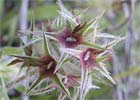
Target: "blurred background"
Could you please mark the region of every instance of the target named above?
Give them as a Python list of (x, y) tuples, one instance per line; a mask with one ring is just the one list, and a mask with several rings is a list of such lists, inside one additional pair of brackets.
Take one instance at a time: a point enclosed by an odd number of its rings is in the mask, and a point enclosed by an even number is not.
[[(108, 33), (118, 36), (124, 36), (127, 38), (120, 43), (114, 48), (114, 52), (110, 58), (109, 57), (108, 69), (111, 73), (112, 77), (117, 81), (116, 85), (105, 84), (104, 82), (97, 84), (102, 88), (97, 90), (92, 90), (87, 96), (87, 100), (140, 100), (140, 52), (139, 54), (140, 48), (140, 13), (139, 15), (140, 7), (140, 0), (62, 0), (62, 1), (68, 10), (78, 13), (84, 11), (83, 19), (89, 19), (93, 18), (98, 15), (101, 11), (105, 12), (100, 22), (99, 32)], [(57, 17), (59, 8), (56, 4), (56, 0), (0, 0), (0, 48), (9, 48), (5, 50), (5, 55), (9, 54), (12, 52), (20, 53), (19, 49), (10, 49), (10, 47), (16, 47), (20, 46), (20, 40), (18, 36), (18, 30), (28, 30), (32, 16), (34, 16), (35, 22), (36, 27), (41, 27), (41, 23), (47, 23), (48, 19), (52, 20)], [(18, 80), (15, 85), (9, 85), (16, 79), (16, 75), (19, 69), (15, 67), (7, 67), (7, 63), (9, 62), (9, 58), (6, 56), (1, 56), (0, 61), (0, 100), (8, 100), (10, 97), (10, 100), (52, 100), (56, 97), (56, 93), (45, 94), (37, 96), (24, 96), (23, 92), (24, 88), (22, 85), (25, 85), (23, 80), (24, 76), (20, 77), (22, 81)]]

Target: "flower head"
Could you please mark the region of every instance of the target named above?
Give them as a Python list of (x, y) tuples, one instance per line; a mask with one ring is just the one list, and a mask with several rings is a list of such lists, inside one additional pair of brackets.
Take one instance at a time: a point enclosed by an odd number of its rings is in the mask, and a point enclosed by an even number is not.
[(45, 56), (40, 58), (41, 64), (39, 68), (39, 71), (40, 75), (46, 78), (47, 77), (53, 77), (55, 75), (54, 72), (56, 65), (56, 61), (50, 56)]
[(104, 51), (102, 50), (100, 50), (92, 48), (85, 48), (87, 49), (82, 49), (84, 50), (80, 53), (80, 57), (79, 57), (81, 62), (81, 66), (85, 68), (87, 68), (91, 67), (96, 66), (96, 59), (97, 55), (98, 55)]
[(59, 33), (58, 34), (57, 36), (56, 36), (59, 42), (67, 48), (73, 48), (77, 46), (83, 42), (83, 38), (81, 33), (80, 35), (79, 32), (83, 27), (84, 25), (79, 24), (79, 25), (74, 28), (74, 30), (68, 29), (70, 28), (65, 28)]

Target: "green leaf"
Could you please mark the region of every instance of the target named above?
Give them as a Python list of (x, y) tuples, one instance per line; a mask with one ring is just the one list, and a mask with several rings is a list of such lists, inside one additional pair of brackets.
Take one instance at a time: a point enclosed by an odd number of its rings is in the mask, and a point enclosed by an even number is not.
[(49, 50), (48, 45), (49, 47), (47, 39), (45, 36), (44, 30), (45, 30), (43, 26), (42, 25), (43, 31), (43, 47), (46, 55), (50, 55), (50, 54)]
[(81, 71), (81, 76), (80, 89), (80, 100), (84, 100), (85, 90), (86, 90), (86, 86), (88, 79), (88, 69), (84, 69), (84, 66), (82, 66)]
[(66, 59), (67, 55), (66, 53), (63, 53), (57, 63), (54, 73), (56, 73), (56, 72), (62, 65)]
[(1, 92), (2, 90), (1, 95), (4, 99), (5, 100), (10, 100), (8, 96), (6, 88), (4, 79), (2, 78), (4, 77), (0, 77), (1, 81), (1, 85), (2, 83), (1, 88), (2, 86), (1, 90)]
[(74, 25), (74, 26), (78, 24), (76, 21), (76, 20), (72, 14), (70, 13), (72, 12), (70, 12), (66, 9), (61, 1), (62, 0), (58, 0), (58, 2), (57, 3), (61, 10), (61, 11), (62, 12), (58, 11), (61, 16), (68, 21), (73, 25)]
[(21, 66), (19, 70), (17, 75), (20, 75), (21, 72), (24, 67), (26, 67), (26, 63), (24, 62)]
[(8, 66), (13, 65), (17, 63), (23, 62), (23, 60), (19, 59), (15, 59), (9, 63)]
[(57, 74), (53, 77), (53, 79), (62, 91), (70, 98), (71, 98), (70, 93), (67, 88), (66, 88), (61, 80)]
[(8, 55), (12, 55), (17, 54), (18, 55), (19, 54), (23, 54), (24, 51), (20, 48), (14, 47), (6, 47), (2, 48), (1, 52), (2, 50), (2, 56)]
[(107, 38), (116, 39), (120, 37), (110, 34), (106, 33), (97, 33), (96, 37)]
[(31, 65), (35, 67), (38, 67), (41, 63), (39, 59), (39, 58), (27, 56), (23, 56), (13, 55), (9, 55), (17, 58), (23, 59), (26, 65)]
[(116, 84), (116, 83), (110, 75), (110, 74), (105, 67), (103, 63), (99, 63), (99, 65), (100, 69), (96, 68), (96, 70), (97, 70), (104, 76), (114, 84)]
[(79, 32), (79, 34), (83, 34), (88, 31), (93, 24), (94, 24), (95, 20), (96, 19), (94, 19), (90, 20), (87, 24), (86, 22), (84, 26)]
[[(31, 32), (33, 32), (35, 28), (35, 21), (33, 13), (32, 15), (30, 28)], [(33, 35), (34, 34), (29, 33), (29, 37), (28, 37), (30, 41), (32, 39)]]
[[(10, 18), (11, 20), (9, 23), (10, 27), (9, 25), (9, 37), (8, 40), (9, 38), (8, 42), (9, 40), (8, 45), (11, 45), (13, 42), (15, 38), (15, 35), (17, 26), (18, 20), (17, 16), (12, 17), (14, 18)], [(11, 24), (12, 22), (12, 26)]]
[(83, 44), (82, 42), (82, 45), (92, 48), (100, 50), (104, 50), (106, 48), (101, 47), (101, 46), (96, 44), (92, 44), (88, 42), (84, 42)]
[(105, 60), (107, 59), (105, 58), (107, 58), (111, 55), (100, 55), (102, 56), (97, 56), (96, 59), (97, 62), (101, 62)]
[(107, 44), (106, 48), (108, 49), (111, 48), (121, 41), (125, 39), (125, 37), (121, 37), (121, 38), (116, 39)]
[[(99, 21), (102, 16), (104, 12), (102, 12), (94, 18), (90, 20), (90, 21), (85, 24), (85, 25), (79, 33), (84, 34), (88, 32), (90, 32), (90, 33), (94, 30), (93, 26), (96, 25), (97, 26), (99, 22)], [(94, 28), (97, 29), (97, 28), (98, 27)], [(95, 34), (96, 34), (96, 33), (95, 32)]]
[(35, 28), (35, 19), (33, 13), (32, 16), (30, 28), (31, 32), (33, 32)]
[(39, 59), (37, 57), (25, 56), (13, 55), (9, 55), (11, 56), (22, 59), (27, 60), (34, 61), (38, 61)]
[(35, 39), (31, 41), (22, 47), (23, 49), (30, 46), (39, 42), (43, 39), (42, 38), (38, 38), (36, 39)]
[(40, 75), (39, 77), (31, 86), (27, 91), (26, 94), (28, 94), (40, 83), (43, 79)]
[(32, 95), (40, 95), (51, 91), (55, 89), (50, 85), (49, 84), (46, 88), (35, 90), (37, 91), (32, 92), (31, 96)]

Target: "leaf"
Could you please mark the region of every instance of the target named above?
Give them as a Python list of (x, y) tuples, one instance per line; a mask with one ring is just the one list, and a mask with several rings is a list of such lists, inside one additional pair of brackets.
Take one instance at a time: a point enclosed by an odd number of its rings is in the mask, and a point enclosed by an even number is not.
[(95, 36), (98, 37), (108, 38), (117, 39), (121, 37), (119, 37), (111, 34), (105, 33), (99, 33)]
[[(92, 18), (89, 22), (88, 21), (79, 33), (84, 34), (89, 31), (91, 31), (91, 29), (95, 29), (93, 27), (94, 25), (98, 26), (97, 25), (104, 12), (103, 10), (102, 12), (93, 19)], [(95, 30), (97, 28), (96, 26)]]
[(66, 88), (61, 80), (57, 74), (53, 77), (53, 79), (62, 91), (70, 98), (71, 98), (70, 93), (67, 88)]
[(54, 73), (58, 72), (57, 71), (62, 65), (66, 59), (67, 55), (66, 53), (63, 53), (57, 63)]
[(95, 21), (95, 19), (90, 20), (88, 23), (85, 23), (83, 28), (79, 31), (79, 34), (83, 34), (89, 30), (92, 24), (93, 25)]
[[(31, 32), (33, 32), (35, 28), (35, 20), (33, 14), (32, 15), (30, 27)], [(29, 40), (31, 40), (33, 36), (34, 35), (28, 32), (29, 34), (29, 38), (28, 36)]]
[(107, 58), (111, 56), (112, 55), (100, 55), (102, 56), (97, 56), (96, 59), (97, 62), (101, 62), (107, 59)]
[(48, 43), (46, 36), (45, 38), (44, 27), (42, 25), (43, 31), (43, 47), (46, 55), (50, 55), (49, 49), (48, 46), (49, 46)]
[(55, 89), (51, 87), (53, 86), (48, 85), (50, 86), (45, 87), (47, 88), (39, 89), (37, 90), (32, 93), (31, 95), (40, 95), (54, 90)]
[[(95, 85), (93, 85), (93, 78), (90, 74), (90, 77), (88, 74), (88, 78), (86, 83), (85, 84), (84, 96), (82, 97), (85, 98), (85, 97), (89, 92), (91, 89), (97, 89), (101, 88)], [(86, 99), (82, 99), (84, 100)]]
[(74, 87), (74, 91), (73, 95), (72, 100), (78, 100), (79, 93), (79, 89), (75, 88)]
[(8, 64), (8, 66), (13, 65), (24, 61), (20, 59), (16, 59), (12, 61)]
[(86, 85), (88, 81), (88, 69), (84, 69), (84, 66), (82, 66), (81, 71), (81, 77), (80, 90), (80, 100), (84, 100), (84, 96), (85, 94), (84, 93), (86, 89)]
[(35, 21), (34, 14), (32, 12), (32, 16), (30, 28), (31, 32), (33, 32), (35, 28)]
[[(8, 26), (9, 30), (8, 40), (9, 38), (8, 42), (8, 45), (11, 45), (13, 42), (15, 38), (15, 35), (17, 26), (18, 20), (17, 16), (12, 16), (14, 17), (10, 18), (11, 20), (9, 22), (9, 28)], [(12, 22), (12, 26), (11, 24)]]
[(106, 48), (108, 49), (111, 48), (121, 41), (125, 39), (125, 37), (120, 37), (122, 38), (116, 39), (107, 44)]
[[(24, 75), (22, 76), (21, 76), (17, 78), (13, 81), (7, 84), (6, 87), (7, 89), (11, 89), (12, 88), (17, 84), (22, 81), (26, 79), (26, 76)], [(24, 90), (23, 88), (22, 91)]]
[(2, 56), (8, 55), (12, 55), (17, 54), (18, 55), (19, 54), (23, 54), (24, 51), (20, 48), (12, 47), (6, 47), (2, 48)]
[(103, 63), (99, 63), (99, 65), (101, 69), (95, 68), (97, 70), (104, 76), (114, 84), (116, 84), (116, 83), (110, 75), (106, 68), (104, 67)]
[(43, 79), (40, 75), (39, 77), (31, 86), (27, 91), (26, 94), (28, 94), (40, 83)]
[(92, 44), (88, 42), (84, 42), (83, 44), (82, 42), (82, 45), (92, 48), (100, 50), (104, 50), (106, 48), (101, 47), (101, 46), (96, 44)]
[(13, 55), (9, 55), (15, 57), (26, 60), (36, 61), (40, 60), (38, 58), (29, 56), (25, 56)]
[(61, 1), (62, 0), (58, 0), (58, 2), (57, 3), (61, 10), (61, 11), (62, 12), (58, 11), (60, 15), (66, 19), (72, 24), (74, 25), (74, 26), (78, 24), (76, 21), (77, 20), (73, 18), (75, 17), (70, 13), (72, 12), (70, 12), (66, 9)]
[(29, 46), (41, 41), (42, 39), (43, 38), (38, 38), (36, 39), (35, 39), (31, 41), (22, 47), (23, 49)]
[(19, 70), (17, 75), (21, 75), (20, 74), (22, 70), (26, 65), (25, 61), (21, 66)]
[(6, 88), (4, 79), (2, 78), (4, 77), (0, 77), (2, 85), (1, 86), (1, 92), (2, 90), (1, 95), (4, 99), (5, 100), (10, 100), (8, 96)]
[(25, 64), (29, 65), (27, 64), (34, 66), (35, 67), (40, 65), (41, 63), (39, 59), (39, 58), (32, 57), (28, 56), (21, 56), (15, 55), (11, 55), (11, 56), (19, 58), (24, 60)]
[(73, 33), (77, 33), (81, 30), (83, 29), (86, 24), (85, 22), (84, 24), (80, 24), (75, 27), (72, 32)]

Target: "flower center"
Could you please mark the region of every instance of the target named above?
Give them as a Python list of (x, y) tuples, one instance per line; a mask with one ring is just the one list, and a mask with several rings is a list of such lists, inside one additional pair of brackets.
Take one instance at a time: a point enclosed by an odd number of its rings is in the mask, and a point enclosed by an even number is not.
[(89, 51), (88, 50), (84, 57), (84, 61), (87, 61), (89, 59), (91, 52)]
[(53, 63), (53, 61), (52, 61), (48, 64), (47, 69), (48, 70), (52, 67)]
[(73, 37), (67, 37), (66, 40), (66, 42), (76, 42), (76, 39)]

